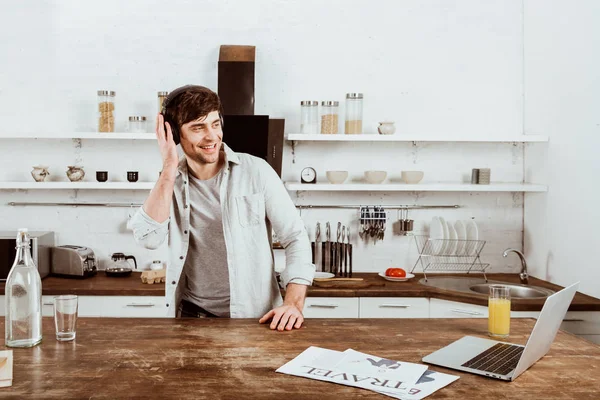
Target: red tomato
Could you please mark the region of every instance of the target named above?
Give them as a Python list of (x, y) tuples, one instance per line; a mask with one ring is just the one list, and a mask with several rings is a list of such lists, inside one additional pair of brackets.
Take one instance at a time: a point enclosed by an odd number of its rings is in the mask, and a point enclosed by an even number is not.
[(401, 268), (388, 268), (385, 273), (386, 276), (393, 277), (403, 278), (406, 277), (406, 271)]

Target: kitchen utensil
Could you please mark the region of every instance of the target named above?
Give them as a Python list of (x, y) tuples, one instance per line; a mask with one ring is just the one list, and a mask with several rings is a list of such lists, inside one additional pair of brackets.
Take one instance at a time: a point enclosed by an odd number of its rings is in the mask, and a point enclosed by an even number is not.
[(457, 246), (457, 233), (455, 229), (454, 228), (453, 224), (451, 224), (446, 221), (446, 224), (448, 229), (449, 235), (445, 252), (448, 255), (454, 255), (456, 254)]
[(480, 170), (479, 168), (478, 184), (490, 184), (491, 172), (492, 171), (488, 168), (481, 168)]
[(383, 122), (379, 122), (378, 130), (379, 134), (384, 135), (390, 135), (394, 134), (396, 129), (393, 121), (381, 121)]
[(340, 184), (344, 183), (348, 176), (348, 171), (326, 171), (326, 176), (329, 182), (333, 184)]
[(471, 242), (479, 240), (479, 236), (478, 227), (474, 220), (467, 221), (466, 228), (467, 243), (465, 251), (466, 255), (475, 255), (477, 250), (477, 246), (475, 242)]
[(362, 289), (370, 287), (380, 287), (385, 286), (385, 282), (359, 281), (351, 281), (344, 280), (340, 281), (329, 281), (323, 282), (317, 281), (312, 284), (315, 286), (321, 288), (326, 288), (349, 289)]
[(416, 184), (420, 182), (423, 178), (424, 176), (424, 172), (422, 171), (402, 171), (401, 173), (401, 177), (404, 182), (408, 184)]
[(138, 178), (138, 171), (128, 171), (127, 174), (127, 180), (130, 182), (137, 182)]
[(339, 276), (340, 272), (341, 248), (341, 222), (338, 222), (337, 227), (337, 231), (335, 247), (334, 262), (334, 274)]
[(82, 180), (84, 178), (85, 174), (83, 167), (75, 166), (68, 166), (68, 170), (66, 172), (67, 176), (70, 181), (75, 182)]
[(330, 230), (330, 226), (329, 222), (326, 222), (326, 240), (323, 244), (323, 265), (322, 267), (323, 271), (332, 273), (331, 272), (331, 253)]
[(479, 169), (473, 168), (472, 171), (471, 180), (471, 184), (478, 184), (479, 178)]
[(432, 244), (432, 248), (430, 248), (433, 255), (437, 255), (441, 254), (443, 248), (444, 230), (442, 223), (438, 216), (434, 216), (430, 224), (430, 239), (435, 240)]
[(348, 273), (348, 277), (352, 277), (352, 259), (353, 255), (352, 254), (352, 250), (353, 246), (350, 241), (350, 230), (348, 226), (346, 229), (346, 234), (348, 245), (347, 243), (348, 255), (348, 260), (349, 266)]
[(76, 339), (76, 325), (78, 310), (78, 297), (75, 295), (61, 295), (54, 298), (54, 315), (56, 339), (59, 341), (70, 341)]
[[(318, 265), (318, 254), (317, 254), (319, 250), (321, 238), (320, 237), (320, 222), (317, 222), (315, 232), (315, 240), (311, 245), (313, 253), (313, 264), (315, 264), (316, 271), (317, 270), (319, 270)], [(323, 268), (323, 266), (320, 267)]]
[(130, 264), (127, 260), (131, 259), (134, 261), (135, 269), (137, 269), (137, 262), (134, 256), (130, 255), (126, 255), (123, 253), (114, 253), (110, 256), (112, 261), (109, 265), (105, 270), (106, 275), (112, 277), (122, 277), (129, 276), (133, 271)]
[(442, 242), (442, 247), (440, 251), (440, 255), (445, 255), (447, 249), (449, 245), (448, 238), (449, 240), (449, 231), (448, 226), (444, 218), (440, 216), (438, 217), (442, 226), (443, 231), (444, 239)]
[(385, 180), (387, 176), (387, 172), (385, 171), (365, 171), (364, 174), (365, 179), (368, 183), (373, 184), (380, 184)]
[(335, 276), (331, 273), (325, 272), (315, 272), (314, 279), (315, 280), (322, 280), (332, 278)]
[(76, 277), (90, 277), (96, 275), (97, 271), (97, 261), (94, 252), (89, 247), (70, 245), (64, 245), (51, 248), (51, 271), (52, 275)]
[(384, 272), (379, 272), (378, 275), (383, 278), (389, 281), (398, 282), (404, 282), (414, 278), (415, 275), (411, 273), (407, 273), (406, 276), (406, 277), (399, 278), (401, 277), (394, 277), (386, 276)]
[(96, 171), (96, 180), (99, 182), (106, 182), (108, 179), (108, 172), (106, 171)]
[(345, 242), (346, 232), (345, 226), (342, 226), (342, 232), (341, 249), (340, 270), (340, 276), (342, 276), (346, 277), (347, 275), (347, 271), (345, 267), (346, 255), (346, 247), (347, 247)]
[(33, 170), (31, 172), (32, 177), (33, 177), (36, 182), (43, 182), (46, 178), (50, 174), (48, 170), (49, 167), (45, 166), (33, 166)]
[(456, 254), (459, 255), (465, 255), (466, 239), (466, 229), (465, 225), (462, 221), (458, 220), (454, 223), (454, 227), (457, 235), (457, 245)]
[(314, 278), (313, 280), (315, 281), (322, 282), (347, 281), (362, 281), (365, 279), (363, 278), (346, 278), (342, 277), (336, 278), (338, 277), (333, 277), (331, 278)]

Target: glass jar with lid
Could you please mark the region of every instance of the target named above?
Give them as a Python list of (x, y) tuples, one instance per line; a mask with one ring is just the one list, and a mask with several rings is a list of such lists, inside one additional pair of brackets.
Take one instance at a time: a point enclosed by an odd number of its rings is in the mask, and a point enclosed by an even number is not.
[(146, 125), (146, 117), (144, 116), (130, 116), (129, 119), (129, 132), (134, 133), (145, 133), (147, 132)]
[(301, 101), (301, 124), (300, 129), (301, 133), (306, 134), (318, 134), (318, 101)]
[(339, 101), (323, 101), (321, 104), (321, 134), (338, 134), (339, 118)]
[(362, 134), (363, 101), (363, 93), (347, 93), (346, 98), (345, 130), (345, 134)]
[(97, 91), (98, 101), (98, 132), (114, 132), (115, 122), (115, 97), (116, 93), (114, 91), (102, 90)]
[(158, 97), (158, 104), (157, 102), (158, 108), (158, 113), (162, 113), (163, 104), (166, 99), (168, 95), (168, 92), (166, 91), (160, 91), (157, 93)]

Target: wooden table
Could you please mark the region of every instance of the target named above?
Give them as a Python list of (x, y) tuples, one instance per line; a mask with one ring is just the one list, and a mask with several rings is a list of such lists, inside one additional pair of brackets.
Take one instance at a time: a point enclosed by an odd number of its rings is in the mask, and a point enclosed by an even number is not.
[[(45, 317), (43, 344), (31, 349), (14, 349), (14, 379), (12, 387), (0, 389), (0, 398), (67, 399), (75, 398), (98, 399), (130, 398), (181, 399), (215, 398), (224, 399), (302, 399), (387, 398), (382, 395), (366, 390), (275, 373), (276, 369), (312, 345), (342, 351), (349, 348), (400, 361), (419, 362), (422, 357), (465, 335), (483, 335), (488, 321), (479, 319), (378, 319), (308, 320), (300, 330), (282, 332), (272, 331), (255, 320), (231, 319), (78, 319), (77, 341), (61, 343), (54, 340), (53, 320)], [(570, 334), (560, 331), (549, 353), (514, 382), (509, 383), (433, 366), (433, 370), (460, 375), (460, 379), (428, 398), (435, 399), (596, 399), (600, 398), (600, 347)], [(514, 319), (510, 341), (523, 345), (534, 324), (533, 320)]]

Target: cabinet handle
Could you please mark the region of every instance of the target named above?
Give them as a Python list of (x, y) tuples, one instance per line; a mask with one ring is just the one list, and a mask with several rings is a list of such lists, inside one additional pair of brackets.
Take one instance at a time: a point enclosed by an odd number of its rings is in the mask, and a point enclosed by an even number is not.
[(586, 320), (582, 319), (563, 319), (563, 322), (583, 322)]
[(127, 304), (126, 307), (153, 307), (156, 305), (152, 303), (129, 303), (131, 304)]
[(43, 305), (48, 306), (52, 306), (55, 305), (51, 302), (47, 303), (49, 302), (45, 302), (44, 304), (43, 302)]
[(312, 304), (308, 306), (310, 307), (317, 308), (337, 308), (338, 306), (339, 305), (329, 304)]
[(451, 309), (450, 311), (455, 313), (471, 315), (485, 315), (479, 312), (462, 310), (460, 309)]
[(410, 305), (391, 304), (380, 304), (379, 307), (382, 308), (400, 308), (405, 309), (410, 307)]

